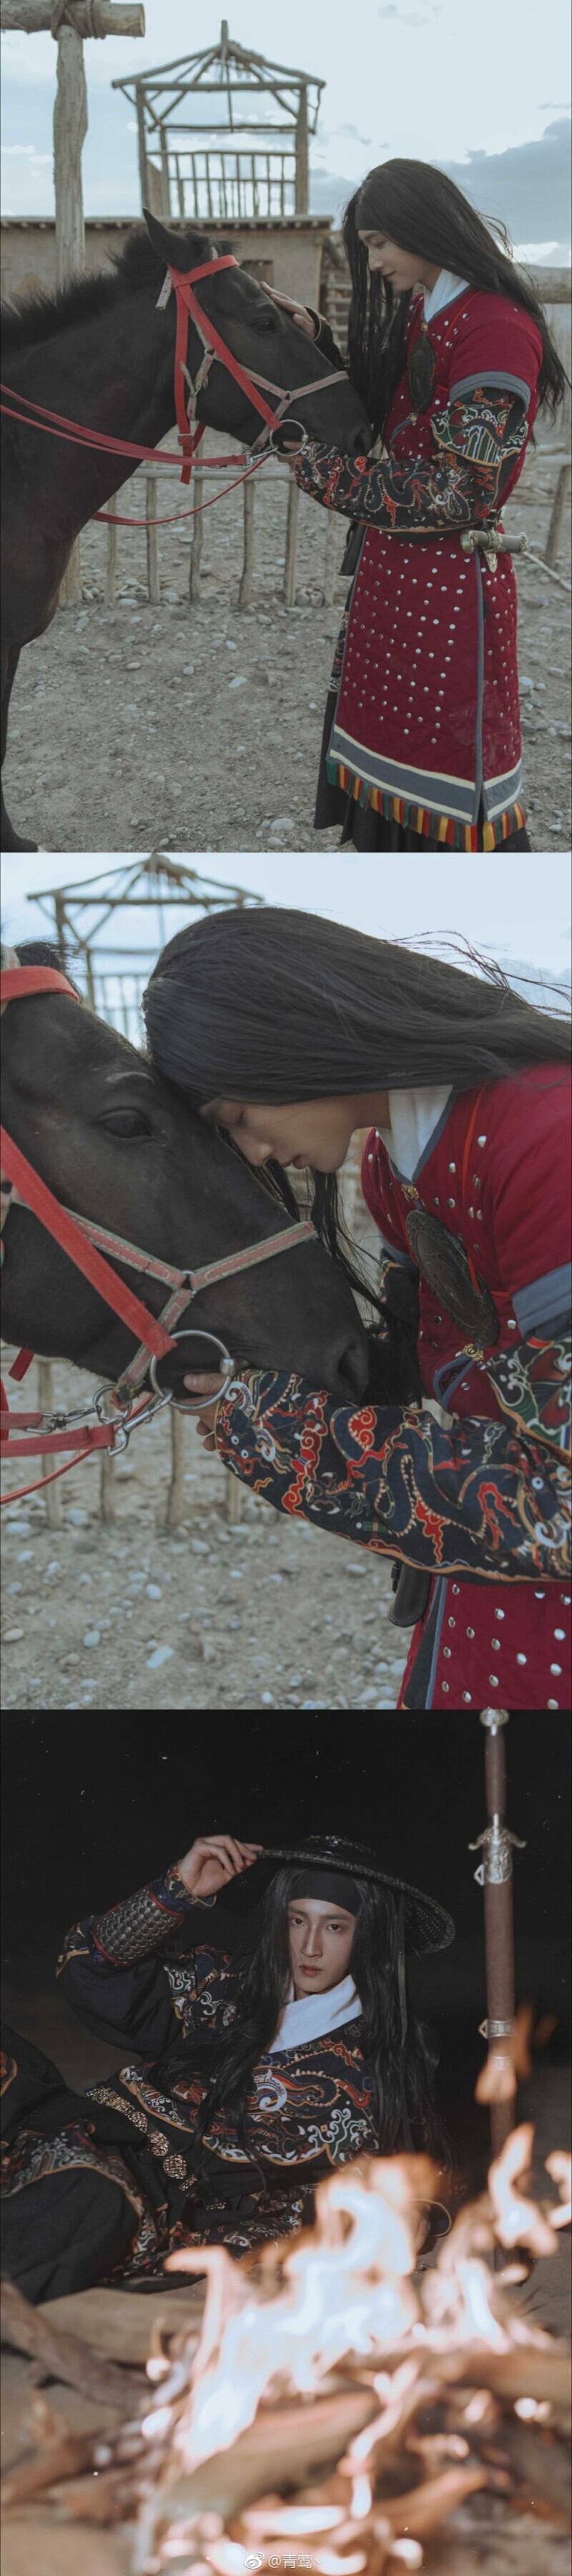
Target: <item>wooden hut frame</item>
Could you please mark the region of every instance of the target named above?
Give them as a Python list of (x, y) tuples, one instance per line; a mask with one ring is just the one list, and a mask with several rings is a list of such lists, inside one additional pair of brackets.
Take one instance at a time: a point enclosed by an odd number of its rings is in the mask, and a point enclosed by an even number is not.
[[(164, 219), (223, 221), (233, 217), (307, 214), (309, 202), (309, 139), (316, 132), (323, 81), (299, 70), (289, 69), (237, 44), (229, 35), (228, 22), (223, 19), (219, 43), (129, 79), (113, 81), (136, 109), (142, 203)], [(214, 113), (204, 117), (197, 103), (215, 99)], [(243, 99), (256, 101), (254, 118), (242, 106)], [(212, 147), (206, 141), (210, 135), (218, 139)]]

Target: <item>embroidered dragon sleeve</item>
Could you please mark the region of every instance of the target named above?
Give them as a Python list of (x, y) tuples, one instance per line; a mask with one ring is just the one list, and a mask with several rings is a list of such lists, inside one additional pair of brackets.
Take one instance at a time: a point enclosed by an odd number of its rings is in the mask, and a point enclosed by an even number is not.
[(425, 1406), (340, 1405), (290, 1372), (246, 1372), (236, 1379), (216, 1409), (215, 1446), (224, 1463), (278, 1509), (308, 1520), (362, 1546), (432, 1572), (467, 1572), (522, 1581), (566, 1577), (570, 1568), (570, 1480), (568, 1463), (545, 1440), (522, 1430), (522, 1407), (505, 1405), (510, 1420), (470, 1417), (444, 1427)]
[(546, 1443), (558, 1456), (571, 1459), (571, 1367), (572, 1351), (569, 1318), (564, 1316), (546, 1329), (531, 1334), (514, 1347), (493, 1355), (487, 1362), (487, 1374), (494, 1390), (499, 1408), (517, 1433)]
[(469, 399), (455, 397), (447, 408), (434, 414), (430, 424), (436, 455), (428, 459), (360, 457), (354, 460), (318, 443), (308, 444), (294, 462), (297, 483), (312, 497), (346, 517), (397, 534), (422, 537), (437, 529), (455, 530), (484, 523), (500, 511), (503, 494), (526, 443), (527, 429), (523, 399), (501, 389), (476, 388)]

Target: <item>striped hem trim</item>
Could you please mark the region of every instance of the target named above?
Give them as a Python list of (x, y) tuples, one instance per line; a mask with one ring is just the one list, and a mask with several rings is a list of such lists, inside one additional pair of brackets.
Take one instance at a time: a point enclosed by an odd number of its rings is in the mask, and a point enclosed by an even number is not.
[[(469, 853), (478, 849), (479, 827), (463, 825), (447, 816), (441, 816), (417, 804), (371, 786), (354, 775), (345, 765), (326, 759), (327, 782), (353, 797), (364, 810), (369, 808), (404, 827), (408, 826), (422, 837), (454, 849)], [(512, 833), (525, 827), (525, 814), (521, 805), (517, 801), (492, 821), (484, 820), (482, 828), (483, 851), (492, 850), (502, 844)]]

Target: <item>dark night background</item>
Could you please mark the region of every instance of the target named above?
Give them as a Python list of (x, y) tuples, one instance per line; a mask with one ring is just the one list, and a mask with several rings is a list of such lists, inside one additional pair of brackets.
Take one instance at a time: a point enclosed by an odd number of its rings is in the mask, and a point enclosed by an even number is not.
[[(477, 2028), (486, 2011), (482, 1894), (472, 1875), (481, 1855), (466, 1848), (485, 1826), (484, 1734), (477, 1717), (398, 1715), (348, 1728), (346, 1718), (210, 1720), (95, 1714), (88, 1727), (74, 1716), (7, 1716), (3, 1722), (3, 1959), (7, 2015), (60, 2062), (69, 2081), (83, 2085), (120, 2060), (79, 2030), (53, 1988), (55, 1964), (63, 1933), (75, 1919), (108, 1907), (183, 1854), (197, 1834), (228, 1831), (241, 1838), (286, 1844), (319, 1829), (350, 1834), (376, 1845), (382, 1864), (440, 1898), (456, 1919), (457, 1937), (451, 1949), (411, 1968), (411, 1997), (441, 2035), (440, 2097), (459, 2153), (475, 2168), (488, 2151), (488, 2116), (473, 2105), (473, 2086), (484, 2050)], [(554, 2063), (567, 2061), (570, 2044), (569, 1935), (569, 1720), (562, 1715), (512, 1716), (507, 1731), (508, 1825), (526, 1840), (526, 1851), (515, 1853), (514, 1890), (517, 2002), (529, 1998), (558, 2018), (547, 2056)], [(245, 1903), (255, 1929), (247, 1880), (215, 1911), (220, 1945), (243, 1946)], [(214, 1942), (215, 1908), (194, 1923)]]

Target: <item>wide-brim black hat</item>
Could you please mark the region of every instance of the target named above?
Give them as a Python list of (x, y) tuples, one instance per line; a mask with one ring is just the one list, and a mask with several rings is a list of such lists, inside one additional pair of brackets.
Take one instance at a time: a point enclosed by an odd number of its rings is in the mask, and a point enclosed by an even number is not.
[(373, 1847), (332, 1835), (309, 1835), (295, 1847), (266, 1846), (248, 1872), (249, 1880), (260, 1867), (272, 1860), (286, 1864), (327, 1869), (388, 1888), (399, 1898), (404, 1900), (404, 1943), (420, 1954), (439, 1950), (448, 1946), (455, 1937), (455, 1925), (450, 1915), (439, 1902), (383, 1868)]

